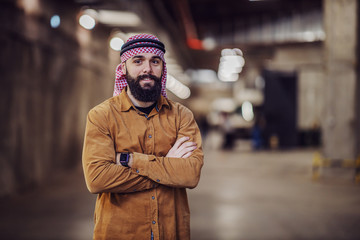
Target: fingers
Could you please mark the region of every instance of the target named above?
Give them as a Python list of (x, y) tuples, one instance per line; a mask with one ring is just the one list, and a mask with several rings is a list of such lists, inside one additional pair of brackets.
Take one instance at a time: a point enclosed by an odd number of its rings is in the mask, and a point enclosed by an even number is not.
[(190, 152), (189, 152), (182, 156), (182, 158), (186, 158), (190, 157), (193, 151), (192, 151)]
[(197, 147), (195, 144), (194, 146), (188, 147), (184, 149), (180, 152), (181, 158), (185, 158), (189, 157), (192, 153)]
[(196, 149), (197, 145), (195, 142), (185, 142), (187, 143), (183, 143), (178, 149), (178, 152), (183, 155), (186, 153), (191, 151), (191, 152)]
[(166, 156), (166, 157), (170, 157), (185, 158), (190, 156), (193, 151), (197, 148), (197, 144), (194, 142), (186, 142), (191, 138), (187, 137), (182, 137), (178, 139), (177, 140), (174, 145), (170, 150)]
[(183, 143), (190, 139), (189, 137), (182, 137), (178, 139), (177, 139), (173, 147), (174, 149), (178, 149)]
[(184, 143), (183, 143), (177, 148), (175, 152), (176, 152), (177, 157), (186, 158), (183, 156), (190, 156), (193, 151), (197, 148), (197, 144), (194, 142), (186, 142)]

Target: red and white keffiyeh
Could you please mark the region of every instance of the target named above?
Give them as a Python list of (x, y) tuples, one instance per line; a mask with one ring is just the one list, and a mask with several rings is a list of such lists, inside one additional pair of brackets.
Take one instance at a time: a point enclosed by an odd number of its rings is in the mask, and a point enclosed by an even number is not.
[[(127, 86), (126, 75), (122, 72), (121, 64), (130, 58), (141, 53), (154, 53), (162, 59), (163, 63), (163, 72), (161, 82), (161, 94), (165, 97), (167, 97), (166, 90), (167, 70), (164, 56), (165, 52), (164, 48), (159, 47), (155, 42), (160, 42), (158, 38), (152, 35), (148, 34), (140, 34), (130, 37), (124, 45), (133, 42), (129, 45), (130, 49), (121, 52), (121, 63), (116, 67), (116, 71), (115, 84), (114, 89), (113, 96), (119, 95), (123, 89)], [(138, 39), (142, 39), (145, 41), (138, 41)], [(152, 44), (156, 47), (151, 47)], [(155, 39), (157, 41), (151, 41)], [(149, 39), (149, 41), (145, 40)]]

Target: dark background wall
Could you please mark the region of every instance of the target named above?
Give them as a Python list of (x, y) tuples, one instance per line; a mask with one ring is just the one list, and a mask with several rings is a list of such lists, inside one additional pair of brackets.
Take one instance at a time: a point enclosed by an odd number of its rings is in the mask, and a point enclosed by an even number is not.
[(296, 147), (298, 143), (298, 138), (296, 117), (297, 95), (297, 78), (296, 73), (276, 72), (274, 71), (264, 70), (263, 74), (265, 81), (265, 88), (264, 93), (265, 97), (264, 102), (264, 114), (265, 126), (264, 137), (265, 145), (270, 146), (273, 144), (270, 142), (276, 140), (278, 147), (283, 149)]
[[(0, 196), (18, 193), (31, 189), (46, 182), (52, 176), (58, 172), (73, 168), (81, 162), (82, 141), (87, 111), (111, 95), (114, 75), (114, 66), (111, 62), (106, 39), (108, 34), (101, 31), (94, 33), (78, 27), (77, 18), (78, 7), (63, 1), (60, 7), (52, 3), (43, 4), (40, 11), (32, 12), (12, 1), (0, 1), (0, 94), (1, 98), (0, 105)], [(50, 28), (50, 17), (54, 14), (61, 14), (62, 18), (60, 28)]]

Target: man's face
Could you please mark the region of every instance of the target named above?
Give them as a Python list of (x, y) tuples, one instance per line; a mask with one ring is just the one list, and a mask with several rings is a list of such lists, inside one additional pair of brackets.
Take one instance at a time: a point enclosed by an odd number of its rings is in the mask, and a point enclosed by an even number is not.
[(157, 100), (160, 96), (161, 92), (161, 80), (163, 68), (163, 62), (160, 57), (152, 53), (142, 53), (127, 60), (123, 65), (123, 70), (126, 74), (127, 83), (131, 93), (137, 100), (144, 102), (153, 102)]

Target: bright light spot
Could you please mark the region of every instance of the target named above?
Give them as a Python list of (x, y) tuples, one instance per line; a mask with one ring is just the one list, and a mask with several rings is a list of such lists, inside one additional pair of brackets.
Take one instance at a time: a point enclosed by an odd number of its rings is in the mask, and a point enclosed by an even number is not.
[(113, 50), (118, 51), (120, 51), (122, 46), (124, 43), (124, 42), (121, 38), (117, 37), (113, 37), (110, 41), (110, 46)]
[(252, 121), (254, 118), (253, 106), (252, 105), (249, 101), (245, 101), (245, 103), (244, 101), (241, 107), (241, 110), (243, 118), (247, 121)]
[(307, 31), (303, 33), (303, 39), (308, 42), (312, 42), (316, 40), (316, 38), (315, 33), (310, 31)]
[(17, 3), (20, 8), (23, 8), (26, 14), (39, 14), (41, 12), (41, 8), (40, 5), (39, 0), (18, 0)]
[(92, 17), (86, 14), (82, 15), (79, 19), (79, 24), (86, 29), (90, 30), (94, 28), (96, 23), (95, 19)]
[(223, 49), (221, 52), (221, 56), (234, 55), (234, 51), (230, 49)]
[(115, 26), (119, 27), (121, 26), (132, 27), (136, 27), (141, 25), (142, 24), (141, 20), (139, 16), (133, 12), (120, 11), (110, 10), (99, 10), (97, 13), (97, 20), (103, 24)]
[(203, 47), (204, 49), (209, 51), (215, 49), (216, 45), (216, 41), (212, 38), (208, 37), (210, 38), (206, 38), (202, 41)]
[(235, 48), (231, 50), (233, 50), (233, 51), (236, 55), (243, 56), (243, 52), (238, 48)]
[(178, 97), (182, 99), (186, 99), (190, 97), (191, 93), (190, 89), (172, 76), (168, 74), (167, 77), (167, 79), (166, 88), (176, 95)]
[(219, 71), (218, 73), (218, 77), (221, 81), (226, 82), (233, 82), (237, 81), (239, 77), (238, 74), (234, 73), (230, 73), (230, 74), (222, 72), (223, 71)]
[(225, 67), (223, 68), (233, 72), (240, 73), (242, 69), (242, 67), (245, 65), (245, 61), (243, 57), (241, 56), (224, 56), (220, 58), (220, 63), (221, 67)]
[(218, 72), (218, 76), (220, 80), (226, 82), (230, 82), (237, 81), (238, 79), (238, 74), (242, 71), (243, 67), (245, 64), (245, 60), (242, 55), (243, 55), (242, 51), (240, 49), (236, 48), (234, 49), (223, 49), (221, 53), (221, 55)]
[(56, 28), (60, 26), (60, 21), (61, 23), (60, 17), (57, 15), (53, 15), (50, 20), (50, 24), (52, 28)]

